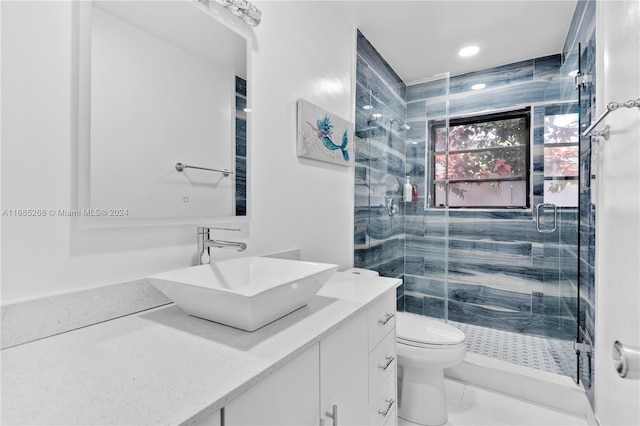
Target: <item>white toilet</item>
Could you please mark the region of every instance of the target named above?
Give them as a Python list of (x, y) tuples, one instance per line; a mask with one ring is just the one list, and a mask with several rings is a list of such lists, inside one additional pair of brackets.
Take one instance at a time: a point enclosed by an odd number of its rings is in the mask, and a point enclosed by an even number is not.
[(444, 368), (453, 366), (463, 361), (466, 353), (466, 343), (464, 333), (455, 327), (430, 317), (398, 311), (396, 319), (398, 370), (398, 414), (401, 418), (423, 425), (441, 425), (447, 422), (448, 417), (444, 385)]

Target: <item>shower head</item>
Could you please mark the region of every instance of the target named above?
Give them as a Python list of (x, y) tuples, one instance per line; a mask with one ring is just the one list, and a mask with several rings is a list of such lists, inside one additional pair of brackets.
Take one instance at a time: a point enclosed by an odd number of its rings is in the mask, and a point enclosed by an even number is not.
[(394, 123), (398, 123), (398, 130), (401, 131), (405, 131), (410, 129), (410, 126), (404, 122), (391, 118), (390, 121), (390, 126), (392, 127)]

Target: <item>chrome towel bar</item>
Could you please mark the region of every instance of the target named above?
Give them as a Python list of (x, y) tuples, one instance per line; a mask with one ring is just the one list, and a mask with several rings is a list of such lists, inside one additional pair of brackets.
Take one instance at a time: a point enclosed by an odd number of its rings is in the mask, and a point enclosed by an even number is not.
[(188, 165), (184, 163), (176, 163), (175, 167), (177, 171), (181, 172), (185, 169), (189, 168), (216, 172), (222, 173), (226, 177), (234, 173), (226, 169), (223, 170), (208, 168), (193, 166)]
[[(640, 98), (634, 100), (630, 100), (624, 103), (610, 102), (607, 106), (605, 111), (598, 117), (596, 121), (589, 126), (582, 134), (582, 137), (588, 137), (599, 123), (611, 112), (616, 110), (621, 107), (630, 108), (638, 107), (640, 110)], [(598, 132), (594, 132), (594, 135), (604, 137), (605, 140), (608, 140), (609, 136), (609, 131), (608, 126), (604, 131)]]

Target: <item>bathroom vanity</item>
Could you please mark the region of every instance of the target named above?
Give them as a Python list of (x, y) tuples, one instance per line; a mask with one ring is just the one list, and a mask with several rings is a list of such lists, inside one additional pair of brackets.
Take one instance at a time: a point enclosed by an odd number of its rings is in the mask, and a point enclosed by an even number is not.
[(171, 304), (7, 349), (2, 351), (2, 424), (192, 424), (203, 425), (295, 424), (300, 425), (362, 424), (396, 425), (396, 376), (395, 329), (396, 289), (401, 280), (335, 273), (309, 304), (253, 332), (247, 332), (190, 316)]

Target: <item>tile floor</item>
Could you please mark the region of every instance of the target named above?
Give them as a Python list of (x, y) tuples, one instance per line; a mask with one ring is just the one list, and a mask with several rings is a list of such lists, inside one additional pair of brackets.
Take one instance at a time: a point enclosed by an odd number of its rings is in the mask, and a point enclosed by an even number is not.
[(450, 321), (450, 323), (463, 331), (467, 339), (467, 350), (471, 352), (523, 366), (561, 375), (569, 375), (563, 367), (560, 358), (551, 347), (545, 338), (499, 330), (491, 328)]
[[(572, 426), (587, 426), (586, 419), (552, 409), (503, 394), (449, 379), (445, 379), (449, 414), (448, 426)], [(398, 426), (409, 426), (415, 424), (399, 418)]]

